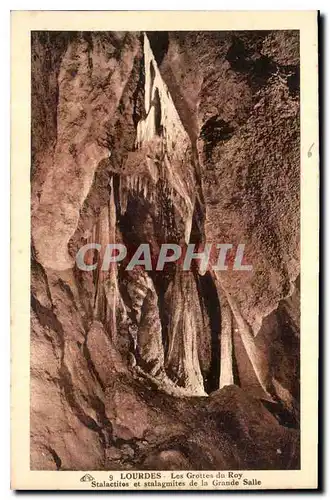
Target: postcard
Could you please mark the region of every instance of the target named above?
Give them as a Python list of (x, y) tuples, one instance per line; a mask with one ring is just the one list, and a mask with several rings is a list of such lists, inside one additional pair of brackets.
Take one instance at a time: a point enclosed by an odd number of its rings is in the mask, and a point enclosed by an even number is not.
[(318, 485), (318, 280), (319, 256), (318, 11), (180, 12), (13, 11), (12, 16), (11, 176), (12, 330), (12, 488), (16, 490), (229, 490), (316, 489)]

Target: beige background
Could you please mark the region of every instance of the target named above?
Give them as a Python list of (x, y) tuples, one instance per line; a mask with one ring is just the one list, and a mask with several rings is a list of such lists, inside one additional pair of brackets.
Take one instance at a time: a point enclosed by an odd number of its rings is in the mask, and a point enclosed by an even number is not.
[[(319, 220), (318, 93), (317, 11), (197, 12), (98, 12), (18, 11), (12, 13), (11, 54), (12, 70), (11, 119), (11, 254), (12, 258), (11, 277), (11, 317), (12, 393), (11, 476), (13, 489), (92, 489), (90, 483), (80, 482), (80, 477), (86, 472), (42, 471), (29, 471), (29, 395), (30, 301), (30, 30), (130, 30), (134, 31), (155, 30), (250, 30), (300, 29), (301, 70), (301, 293), (301, 471), (248, 471), (243, 474), (245, 478), (255, 478), (262, 481), (261, 489), (317, 488), (318, 363), (318, 228)], [(105, 470), (91, 473), (97, 481), (107, 480), (108, 474)], [(171, 472), (163, 472), (163, 481), (170, 478)], [(312, 156), (308, 158), (308, 152), (313, 143)]]

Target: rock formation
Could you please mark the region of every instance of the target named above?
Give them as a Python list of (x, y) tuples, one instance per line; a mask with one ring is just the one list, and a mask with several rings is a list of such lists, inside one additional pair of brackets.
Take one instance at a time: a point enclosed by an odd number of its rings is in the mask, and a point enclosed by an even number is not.
[[(299, 469), (299, 241), (300, 172), (299, 157), (299, 34), (293, 31), (269, 32), (32, 32), (31, 291), (31, 468), (44, 470), (205, 469)], [(245, 257), (253, 271), (203, 269), (197, 261), (185, 272), (179, 262), (168, 263), (163, 270), (125, 269), (126, 260), (103, 271), (102, 264), (108, 244), (123, 244), (131, 253), (142, 243), (149, 243), (153, 263), (164, 243), (174, 243), (183, 248), (194, 242), (196, 251), (207, 243), (245, 244)], [(84, 272), (75, 264), (78, 250), (89, 243), (99, 243), (100, 251), (89, 252), (88, 260), (96, 269)]]

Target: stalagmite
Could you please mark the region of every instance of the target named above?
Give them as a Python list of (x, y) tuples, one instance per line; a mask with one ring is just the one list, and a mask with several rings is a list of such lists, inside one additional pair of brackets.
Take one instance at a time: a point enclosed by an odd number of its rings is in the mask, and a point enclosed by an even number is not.
[(232, 327), (233, 329), (232, 320), (232, 313), (229, 305), (224, 294), (221, 294), (221, 325), (220, 344), (221, 348), (220, 353), (220, 358), (221, 362), (220, 369), (220, 380), (219, 387), (220, 389), (227, 385), (230, 385), (234, 383), (233, 368), (233, 350)]
[(123, 320), (126, 314), (122, 299), (120, 294), (118, 285), (117, 268), (115, 265), (110, 265), (108, 271), (103, 271), (101, 266), (108, 243), (116, 243), (116, 210), (114, 196), (113, 179), (112, 177), (109, 185), (110, 195), (108, 205), (102, 209), (98, 223), (93, 230), (95, 238), (101, 245), (101, 251), (98, 257), (99, 263), (96, 273), (96, 282), (95, 305), (94, 309), (96, 318), (101, 320), (108, 325), (108, 330), (112, 340), (115, 340), (117, 335), (117, 315), (121, 314)]
[(166, 356), (166, 369), (171, 378), (175, 378), (179, 385), (190, 389), (190, 391), (196, 395), (205, 395), (202, 375), (198, 358), (196, 320), (195, 316), (191, 313), (194, 309), (194, 302), (196, 299), (196, 290), (194, 286), (194, 279), (191, 273), (182, 272), (178, 271), (168, 292), (168, 307), (171, 312), (169, 326), (169, 344)]
[(145, 371), (154, 376), (160, 376), (164, 371), (164, 354), (162, 342), (162, 334), (158, 306), (158, 298), (152, 280), (144, 270), (138, 268), (127, 273), (127, 291), (130, 299), (132, 310), (137, 327), (136, 347), (135, 354), (139, 366)]
[(257, 346), (255, 340), (251, 327), (249, 326), (240, 313), (234, 299), (228, 294), (226, 294), (227, 299), (233, 313), (238, 326), (239, 333), (249, 359), (253, 367), (256, 376), (267, 398), (272, 401), (272, 395), (274, 391), (270, 375), (268, 362), (264, 355)]

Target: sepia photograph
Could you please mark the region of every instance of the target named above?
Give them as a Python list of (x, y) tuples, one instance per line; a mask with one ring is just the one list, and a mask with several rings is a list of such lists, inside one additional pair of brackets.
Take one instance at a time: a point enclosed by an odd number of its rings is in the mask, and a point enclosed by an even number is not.
[[(302, 344), (301, 293), (308, 288), (302, 272), (302, 152), (301, 29), (267, 29), (260, 29), (175, 29), (171, 30), (37, 29), (29, 30), (30, 136), (28, 187), (30, 238), (28, 287), (30, 304), (28, 341), (28, 458), (30, 471), (76, 471), (77, 488), (100, 489), (258, 489), (266, 486), (258, 471), (301, 471), (303, 458), (301, 444)], [(313, 160), (318, 149), (312, 136), (303, 157)], [(317, 346), (317, 331), (311, 327), (307, 331)], [(317, 361), (310, 350), (310, 363), (317, 371)]]
[[(32, 469), (250, 469), (299, 468), (299, 254), (300, 248), (299, 31), (249, 32), (31, 32), (32, 129), (31, 190), (32, 241), (31, 282), (31, 465)], [(203, 266), (210, 243), (208, 262)], [(238, 246), (245, 251), (237, 257)]]

